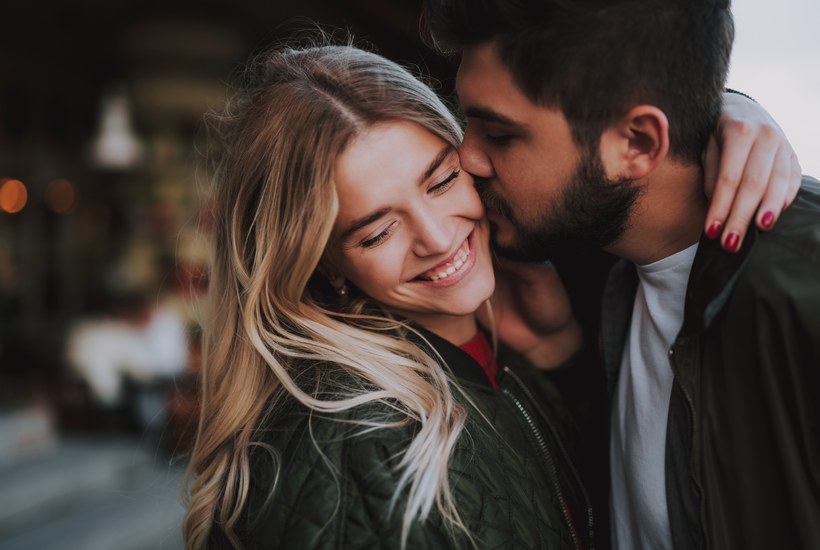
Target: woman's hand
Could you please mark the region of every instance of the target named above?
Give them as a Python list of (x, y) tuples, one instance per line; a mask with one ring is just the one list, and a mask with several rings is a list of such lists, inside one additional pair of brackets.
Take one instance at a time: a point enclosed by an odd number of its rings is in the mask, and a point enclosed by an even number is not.
[(801, 168), (794, 152), (785, 135), (769, 113), (754, 101), (735, 93), (725, 93), (724, 105), (715, 134), (710, 140), (704, 163), (705, 192), (712, 197), (704, 228), (710, 238), (721, 236), (722, 247), (731, 252), (738, 251), (749, 224), (756, 211), (756, 225), (763, 230), (771, 229), (782, 211), (793, 201), (800, 187)]
[[(560, 366), (573, 356), (580, 348), (582, 339), (581, 328), (572, 313), (570, 302), (565, 289), (555, 268), (550, 263), (525, 263), (497, 258), (495, 266), (496, 288), (490, 300), (498, 337), (507, 345), (524, 356), (537, 367), (547, 369)], [(485, 309), (480, 308), (479, 319), (485, 326), (489, 326), (489, 316)]]

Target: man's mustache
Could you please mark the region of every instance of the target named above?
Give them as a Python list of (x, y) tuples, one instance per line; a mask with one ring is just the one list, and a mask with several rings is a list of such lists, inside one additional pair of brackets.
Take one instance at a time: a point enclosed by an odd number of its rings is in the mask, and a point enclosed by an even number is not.
[(512, 218), (512, 210), (509, 204), (492, 189), (490, 180), (486, 178), (474, 177), (475, 188), (479, 195), (487, 210), (508, 219)]

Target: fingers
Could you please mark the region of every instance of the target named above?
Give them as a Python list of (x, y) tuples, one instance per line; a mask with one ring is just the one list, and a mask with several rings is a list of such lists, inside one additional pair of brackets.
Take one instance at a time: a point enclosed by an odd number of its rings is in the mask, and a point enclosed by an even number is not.
[(796, 155), (793, 151), (790, 156), (790, 186), (786, 196), (786, 200), (784, 204), (784, 209), (792, 204), (800, 188), (802, 179), (802, 168)]
[(569, 311), (569, 299), (562, 281), (556, 269), (551, 263), (529, 262), (521, 262), (498, 258), (496, 265), (496, 291), (493, 296), (493, 306), (502, 310), (511, 303), (520, 303), (521, 307), (528, 310), (540, 302), (536, 316), (543, 316), (550, 310), (560, 313), (565, 307)]
[[(732, 136), (723, 138), (724, 145), (717, 172), (715, 188), (707, 214), (704, 229), (709, 238), (717, 238), (725, 224), (735, 199), (742, 178), (744, 174), (744, 167), (751, 152), (754, 141), (754, 130), (750, 125), (736, 121), (729, 121), (722, 125), (722, 131), (725, 136)], [(714, 154), (716, 145), (710, 144), (711, 154)], [(707, 167), (710, 153), (707, 149)]]
[(772, 155), (764, 144), (758, 143), (751, 151), (740, 185), (736, 187), (735, 196), (731, 206), (731, 212), (722, 234), (721, 241), (723, 248), (730, 252), (736, 252), (741, 246), (752, 217), (755, 216), (755, 223), (760, 230), (768, 231), (774, 226), (783, 210), (790, 205), (799, 190), (802, 176), (800, 165), (788, 144), (779, 147)]
[(787, 196), (791, 188), (791, 174), (792, 168), (791, 155), (781, 147), (777, 152), (773, 161), (772, 169), (766, 192), (758, 210), (756, 218), (756, 224), (760, 229), (768, 231), (775, 223), (787, 202)]
[[(781, 213), (794, 199), (800, 187), (800, 167), (794, 152), (785, 135), (771, 116), (757, 104), (735, 94), (727, 94), (717, 130), (718, 145), (709, 142), (704, 161), (704, 189), (708, 197), (713, 179), (717, 181), (704, 225), (706, 235), (713, 239), (720, 237), (722, 246), (730, 252), (738, 251), (753, 216), (757, 226), (764, 231), (772, 228)], [(717, 149), (722, 149), (716, 178), (714, 174), (714, 154)]]
[[(729, 217), (726, 222), (721, 241), (725, 250), (732, 252), (739, 250), (748, 227), (759, 206), (766, 195), (771, 183), (780, 184), (785, 190), (785, 179), (778, 180), (777, 177), (788, 178), (788, 172), (783, 172), (784, 165), (779, 165), (775, 163), (778, 147), (772, 146), (774, 142), (773, 136), (767, 136), (756, 140), (749, 154), (740, 184), (737, 188)], [(765, 216), (770, 229), (780, 212), (776, 209), (764, 211), (760, 216)], [(780, 198), (784, 198), (784, 193), (780, 193)]]

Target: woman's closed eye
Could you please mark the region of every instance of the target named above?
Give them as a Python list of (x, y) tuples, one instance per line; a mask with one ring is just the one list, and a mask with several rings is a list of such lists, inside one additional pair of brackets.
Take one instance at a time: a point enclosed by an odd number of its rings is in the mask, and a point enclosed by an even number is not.
[(365, 239), (359, 242), (359, 246), (366, 249), (375, 247), (386, 239), (392, 232), (396, 226), (398, 222), (392, 222), (384, 229), (374, 236)]
[[(393, 232), (398, 225), (398, 221), (393, 221), (382, 230), (376, 234), (360, 241), (357, 246), (364, 249), (374, 248), (386, 240)], [(450, 172), (443, 180), (433, 185), (428, 189), (428, 193), (435, 195), (441, 195), (451, 188), (454, 183), (461, 173), (460, 167)]]
[(443, 193), (452, 186), (455, 179), (459, 176), (461, 171), (460, 169), (456, 169), (451, 173), (442, 181), (432, 186), (429, 190), (429, 192), (435, 194), (439, 194)]

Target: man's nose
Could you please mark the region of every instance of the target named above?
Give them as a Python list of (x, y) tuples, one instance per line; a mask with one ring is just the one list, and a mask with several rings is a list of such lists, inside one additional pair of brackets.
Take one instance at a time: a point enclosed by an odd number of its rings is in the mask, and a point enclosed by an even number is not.
[(494, 176), (494, 170), (490, 160), (470, 133), (466, 133), (463, 141), (459, 149), (459, 157), (462, 168), (474, 176), (481, 178), (490, 178)]

